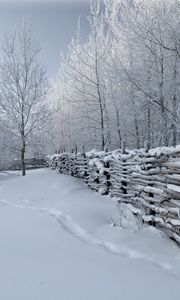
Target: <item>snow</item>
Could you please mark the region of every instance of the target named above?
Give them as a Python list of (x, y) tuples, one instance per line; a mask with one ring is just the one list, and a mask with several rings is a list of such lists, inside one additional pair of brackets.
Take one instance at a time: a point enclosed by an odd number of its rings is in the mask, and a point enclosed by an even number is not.
[(2, 177), (8, 179), (0, 181), (0, 299), (7, 300), (47, 300), (51, 299), (56, 300), (95, 300), (126, 299), (130, 300), (171, 299), (179, 299), (180, 289), (180, 259), (179, 248), (156, 229), (149, 227), (144, 227), (139, 230), (136, 221), (127, 206), (122, 207), (121, 221), (117, 204), (114, 200), (91, 191), (77, 179), (50, 171), (41, 169), (29, 171), (27, 176), (22, 177), (12, 173)]
[[(92, 151), (86, 152), (86, 157), (90, 159), (89, 164), (91, 166), (95, 166), (100, 170), (104, 167), (104, 162), (106, 163), (114, 160), (117, 161), (129, 160), (130, 159), (134, 162), (150, 162), (150, 163), (155, 159), (159, 158), (162, 156), (167, 156), (171, 157), (171, 160), (167, 162), (164, 162), (164, 166), (178, 168), (180, 167), (180, 158), (178, 157), (173, 161), (171, 156), (176, 155), (180, 153), (180, 145), (179, 145), (175, 147), (156, 147), (158, 148), (150, 149), (147, 153), (144, 148), (130, 150), (132, 149), (127, 149), (125, 150), (125, 154), (122, 154), (121, 150), (117, 149), (113, 151), (108, 152), (104, 151), (99, 151), (95, 149), (90, 150)], [(57, 160), (62, 157), (66, 155), (69, 156), (70, 154), (65, 152), (60, 154), (55, 154), (47, 156), (47, 160), (52, 161)], [(82, 152), (81, 154), (80, 152), (75, 155), (76, 154), (71, 154), (71, 156), (75, 157), (82, 156)], [(138, 170), (140, 166), (134, 166), (134, 168)], [(157, 174), (159, 169), (160, 168), (155, 168), (154, 171), (157, 170)], [(171, 176), (175, 176), (177, 175), (173, 175)]]
[(180, 193), (180, 186), (175, 185), (171, 184), (168, 184), (167, 187), (168, 189), (176, 192)]
[(171, 224), (175, 226), (180, 226), (180, 220), (171, 219), (167, 219), (167, 224), (169, 222)]
[(154, 155), (158, 157), (160, 157), (162, 155), (170, 155), (175, 154), (179, 152), (180, 152), (180, 145), (175, 146), (177, 147), (159, 147), (152, 149), (151, 148), (148, 152), (151, 156), (155, 156)]
[(100, 171), (104, 166), (103, 162), (96, 158), (91, 159), (89, 162), (89, 164), (91, 167), (96, 166)]

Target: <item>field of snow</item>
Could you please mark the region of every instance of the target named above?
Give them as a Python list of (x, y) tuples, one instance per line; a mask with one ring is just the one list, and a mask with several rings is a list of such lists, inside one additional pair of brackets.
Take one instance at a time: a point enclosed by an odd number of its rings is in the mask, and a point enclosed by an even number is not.
[[(28, 172), (27, 176), (22, 177), (15, 173), (0, 173), (0, 299), (5, 300), (118, 300), (180, 300), (180, 249), (158, 231), (150, 227), (138, 229), (137, 222), (127, 209), (122, 208), (123, 218), (120, 223), (119, 212), (115, 201), (107, 197), (103, 197), (91, 191), (84, 185), (76, 179), (69, 176), (61, 175), (46, 169), (42, 169)], [(122, 227), (115, 226), (121, 223)]]

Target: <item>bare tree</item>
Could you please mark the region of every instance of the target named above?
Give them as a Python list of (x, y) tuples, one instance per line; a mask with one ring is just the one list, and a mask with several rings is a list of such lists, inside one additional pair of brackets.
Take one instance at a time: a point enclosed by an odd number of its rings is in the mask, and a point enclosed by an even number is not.
[(27, 22), (23, 22), (22, 30), (18, 32), (15, 31), (13, 34), (5, 34), (3, 42), (3, 49), (4, 59), (1, 65), (0, 72), (0, 110), (3, 118), (7, 120), (12, 133), (19, 139), (20, 148), (18, 144), (18, 149), (21, 154), (21, 163), (22, 175), (25, 176), (25, 157), (27, 142), (30, 136), (37, 133), (39, 131), (46, 116), (47, 109), (46, 108), (46, 95), (48, 87), (48, 84), (45, 72), (38, 61), (38, 56), (40, 49), (38, 42), (32, 38), (31, 29), (31, 25)]
[[(82, 122), (87, 121), (94, 132), (94, 137), (97, 132), (98, 139), (97, 143), (100, 144), (101, 149), (104, 149), (108, 141), (108, 115), (106, 105), (106, 90), (104, 82), (104, 68), (105, 62), (108, 56), (109, 44), (109, 37), (106, 31), (104, 21), (101, 13), (100, 0), (96, 3), (91, 2), (91, 14), (89, 19), (91, 30), (87, 40), (83, 44), (79, 39), (79, 32), (77, 35), (76, 39), (71, 42), (68, 55), (62, 57), (62, 59), (64, 66), (60, 73), (63, 73), (65, 83), (67, 87), (67, 96), (69, 93), (69, 98), (72, 104), (73, 105), (78, 107), (79, 113), (78, 113), (81, 118)], [(81, 126), (81, 132), (84, 127), (85, 126)]]

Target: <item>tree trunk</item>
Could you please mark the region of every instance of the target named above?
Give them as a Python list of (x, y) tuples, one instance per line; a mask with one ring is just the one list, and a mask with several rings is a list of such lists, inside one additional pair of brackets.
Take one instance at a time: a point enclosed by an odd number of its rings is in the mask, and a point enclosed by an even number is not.
[(177, 104), (176, 95), (174, 95), (173, 98), (173, 117), (172, 130), (173, 138), (172, 145), (175, 147), (177, 144), (177, 128), (176, 124), (177, 122), (176, 118), (177, 120), (176, 114), (177, 114), (176, 110), (177, 108)]
[(26, 175), (25, 164), (25, 142), (23, 137), (22, 143), (21, 156), (21, 166), (22, 176), (25, 176)]
[(116, 117), (117, 115), (117, 130), (119, 143), (119, 147), (121, 147), (122, 138), (121, 135), (120, 123), (119, 118), (119, 113), (118, 111)]
[(105, 142), (104, 127), (104, 118), (102, 105), (101, 101), (99, 105), (100, 105), (100, 110), (101, 124), (101, 148), (104, 152), (105, 146)]
[[(147, 98), (147, 102), (146, 106), (147, 112), (147, 133), (146, 138), (148, 143), (150, 147), (152, 146), (151, 143), (151, 129), (152, 131), (151, 124), (151, 109), (150, 100), (148, 96)], [(147, 66), (148, 70), (147, 83), (146, 82), (150, 96), (152, 96), (151, 88), (149, 83), (150, 81), (150, 70)]]
[(114, 104), (116, 116), (116, 121), (117, 131), (119, 146), (119, 148), (121, 148), (122, 136), (121, 135), (120, 122), (120, 118), (118, 109), (116, 105)]
[(97, 87), (97, 91), (99, 106), (100, 111), (100, 115), (101, 131), (101, 148), (103, 152), (105, 148), (105, 140), (104, 123), (104, 111), (102, 99), (100, 91), (99, 81), (98, 72), (97, 61), (96, 63), (96, 71)]
[(177, 144), (177, 102), (178, 104), (177, 95), (177, 54), (175, 58), (174, 71), (173, 75), (174, 85), (173, 102), (173, 113), (172, 128), (172, 132), (173, 138), (172, 145), (175, 147)]
[(168, 137), (167, 120), (167, 114), (165, 108), (165, 104), (163, 91), (164, 83), (164, 58), (162, 53), (161, 52), (160, 65), (160, 76), (159, 87), (160, 99), (161, 115), (163, 123), (163, 146), (168, 146)]
[(106, 142), (105, 141), (105, 133), (104, 128), (105, 130), (104, 117), (104, 105), (100, 89), (99, 69), (98, 61), (97, 44), (98, 46), (97, 37), (97, 33), (95, 30), (95, 65), (96, 83), (97, 93), (99, 105), (100, 114), (101, 132), (101, 147), (102, 151), (104, 151)]
[(134, 118), (135, 134), (136, 140), (135, 144), (136, 142), (136, 148), (139, 149), (140, 149), (140, 139), (139, 126), (137, 117), (137, 113), (135, 105), (134, 93), (133, 88), (133, 84), (131, 84), (131, 97), (132, 107)]
[[(140, 136), (138, 120), (137, 116), (137, 112), (136, 108), (135, 101), (134, 86), (132, 82), (131, 83), (131, 92), (130, 90), (131, 98), (132, 108), (134, 119), (135, 135), (136, 139), (135, 144), (135, 146), (138, 150), (140, 147)], [(133, 72), (133, 67), (132, 50), (130, 46), (130, 59), (131, 71)], [(132, 77), (133, 75), (133, 74), (132, 72)]]
[(151, 146), (151, 110), (149, 101), (147, 101), (147, 140), (150, 146)]

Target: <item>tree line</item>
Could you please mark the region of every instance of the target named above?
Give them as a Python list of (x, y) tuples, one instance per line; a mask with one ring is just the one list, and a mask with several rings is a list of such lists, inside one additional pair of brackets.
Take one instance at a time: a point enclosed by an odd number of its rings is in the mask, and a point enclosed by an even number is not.
[(55, 138), (57, 148), (61, 151), (74, 149), (84, 144), (87, 151), (92, 148), (103, 149), (108, 148), (109, 150), (117, 148), (124, 141), (129, 148), (142, 148), (146, 140), (150, 147), (177, 145), (180, 141), (179, 124), (180, 66), (180, 0), (134, 0), (130, 1), (114, 0), (105, 0), (103, 1), (91, 1), (89, 19), (90, 33), (84, 41), (81, 37), (81, 22), (79, 21), (76, 34), (69, 45), (68, 52), (61, 55), (61, 62), (59, 72), (54, 82), (54, 91), (51, 96), (56, 103), (58, 111), (52, 125), (52, 134)]

